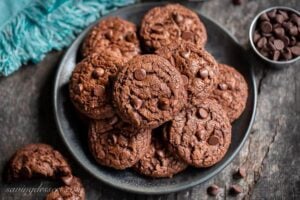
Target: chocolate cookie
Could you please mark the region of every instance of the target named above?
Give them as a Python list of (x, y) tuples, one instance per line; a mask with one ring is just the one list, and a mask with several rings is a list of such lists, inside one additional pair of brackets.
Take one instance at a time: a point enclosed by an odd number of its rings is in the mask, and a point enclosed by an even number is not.
[(71, 176), (72, 172), (70, 167), (63, 156), (59, 152), (55, 150), (50, 146), (45, 144), (29, 144), (16, 152), (10, 161), (9, 165), (8, 176), (8, 180), (10, 181), (22, 179), (27, 179), (39, 177), (55, 178), (59, 178), (66, 179)]
[(216, 101), (207, 99), (200, 104), (193, 105), (190, 109), (185, 110), (174, 118), (166, 131), (165, 138), (169, 145), (170, 149), (190, 165), (197, 167), (208, 167), (214, 165), (223, 158), (229, 147), (231, 142), (231, 125), (226, 113)]
[(156, 132), (152, 137), (152, 141), (150, 147), (147, 152), (140, 160), (137, 164), (134, 165), (134, 169), (141, 174), (147, 176), (159, 178), (166, 177), (171, 177), (176, 174), (184, 170), (187, 166), (187, 164), (180, 159), (174, 154), (170, 152), (163, 142), (158, 138), (159, 136)]
[(196, 101), (201, 100), (207, 97), (212, 91), (215, 85), (217, 80), (218, 70), (218, 65), (214, 58), (208, 52), (203, 49), (199, 48), (193, 44), (185, 42), (184, 43), (178, 44), (175, 43), (161, 48), (154, 53), (168, 59), (181, 73), (187, 90), (188, 96), (189, 101)]
[(85, 200), (85, 191), (83, 186), (79, 178), (75, 177), (73, 177), (69, 184), (65, 186), (63, 186), (47, 194), (46, 200)]
[(71, 99), (76, 108), (83, 114), (91, 118), (96, 119), (100, 119), (112, 117), (114, 114), (114, 109), (112, 108), (111, 97), (111, 82), (114, 77), (119, 69), (122, 65), (122, 62), (115, 57), (111, 56), (106, 53), (101, 54), (94, 54), (81, 61), (76, 67), (72, 74), (69, 85), (69, 91)]
[(147, 12), (142, 21), (141, 27), (140, 34), (146, 45), (150, 50), (155, 50), (172, 43), (181, 43), (184, 41), (188, 41), (194, 43), (198, 47), (203, 47), (207, 40), (207, 35), (206, 30), (203, 24), (196, 13), (178, 4), (171, 4), (161, 7), (156, 7)]
[(185, 92), (183, 81), (179, 72), (165, 59), (156, 55), (144, 55), (140, 56), (137, 56), (127, 63), (117, 76), (114, 86), (113, 95), (115, 104), (118, 111), (123, 120), (128, 122), (138, 127), (149, 128), (155, 128), (174, 117), (182, 108), (186, 102), (186, 90)]
[(117, 17), (111, 17), (101, 20), (97, 25), (93, 27), (88, 35), (84, 41), (82, 47), (82, 53), (83, 57), (86, 57), (93, 53), (98, 53), (104, 51), (117, 57), (122, 58), (125, 62), (129, 60), (140, 53), (140, 47), (139, 42), (137, 38), (136, 32), (136, 28), (135, 24)]
[(149, 147), (151, 140), (151, 130), (145, 129), (138, 129), (134, 127), (129, 124), (123, 122), (116, 116), (112, 118), (104, 120), (95, 120), (90, 123), (89, 130), (89, 146), (92, 153), (94, 157), (99, 164), (115, 168), (116, 169), (124, 169), (130, 167), (136, 163), (147, 151)]
[(214, 90), (213, 89), (212, 98), (215, 99), (220, 104), (227, 113), (229, 119), (232, 122), (239, 117), (242, 113), (244, 111), (248, 96), (248, 88), (247, 83), (242, 75), (234, 68), (224, 64), (219, 64), (220, 72), (218, 76), (218, 80)]

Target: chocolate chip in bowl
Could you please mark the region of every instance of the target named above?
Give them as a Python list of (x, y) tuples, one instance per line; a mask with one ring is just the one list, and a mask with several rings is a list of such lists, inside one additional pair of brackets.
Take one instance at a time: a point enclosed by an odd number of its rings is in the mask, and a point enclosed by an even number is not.
[(286, 7), (272, 7), (261, 12), (255, 17), (251, 25), (249, 34), (250, 42), (252, 48), (256, 53), (261, 58), (272, 66), (278, 68), (284, 67), (286, 65), (294, 62), (300, 59), (300, 13), (293, 9)]

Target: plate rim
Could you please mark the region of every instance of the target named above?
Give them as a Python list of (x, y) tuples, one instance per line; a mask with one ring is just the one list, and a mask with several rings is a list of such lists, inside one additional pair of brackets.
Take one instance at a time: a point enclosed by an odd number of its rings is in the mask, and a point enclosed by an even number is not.
[(68, 48), (59, 64), (57, 71), (55, 75), (54, 83), (53, 98), (53, 105), (55, 121), (59, 134), (63, 142), (72, 156), (81, 167), (90, 174), (98, 180), (105, 184), (123, 191), (139, 194), (156, 195), (164, 194), (181, 191), (192, 187), (198, 185), (207, 181), (221, 172), (226, 167), (230, 164), (240, 151), (244, 145), (253, 126), (254, 121), (256, 116), (257, 108), (257, 87), (254, 73), (253, 66), (250, 56), (247, 56), (246, 51), (238, 42), (236, 38), (225, 28), (213, 19), (189, 7), (192, 10), (198, 14), (198, 15), (215, 24), (231, 38), (237, 46), (239, 46), (243, 51), (243, 55), (245, 58), (249, 58), (248, 60), (250, 75), (251, 84), (253, 89), (253, 104), (252, 109), (253, 111), (251, 117), (250, 122), (242, 140), (235, 150), (233, 152), (231, 156), (229, 156), (227, 160), (214, 171), (208, 175), (204, 178), (196, 180), (184, 185), (175, 185), (174, 187), (170, 188), (163, 187), (163, 189), (156, 191), (142, 189), (137, 186), (128, 186), (120, 184), (114, 184), (110, 181), (106, 181), (104, 178), (93, 173), (91, 169), (84, 164), (78, 156), (76, 156), (64, 135), (64, 130), (59, 120), (58, 111), (58, 104), (57, 102), (59, 78), (63, 68), (66, 62), (66, 59), (71, 52), (72, 47), (76, 42), (82, 33), (89, 29), (96, 23), (104, 17), (120, 12), (146, 6), (158, 6), (165, 5), (171, 2), (148, 2), (144, 3), (140, 3), (132, 4), (128, 6), (121, 8), (115, 10), (99, 18), (84, 29), (76, 38)]

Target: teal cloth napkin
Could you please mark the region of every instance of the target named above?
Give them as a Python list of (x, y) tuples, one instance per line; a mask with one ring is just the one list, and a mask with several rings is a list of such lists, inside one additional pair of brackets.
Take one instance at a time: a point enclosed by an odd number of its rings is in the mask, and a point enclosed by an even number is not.
[(60, 50), (64, 47), (68, 46), (83, 29), (92, 22), (101, 16), (119, 7), (133, 3), (135, 0), (0, 0), (0, 76), (7, 76), (19, 69), (21, 65), (30, 61), (36, 63), (43, 59), (46, 53), (52, 50)]

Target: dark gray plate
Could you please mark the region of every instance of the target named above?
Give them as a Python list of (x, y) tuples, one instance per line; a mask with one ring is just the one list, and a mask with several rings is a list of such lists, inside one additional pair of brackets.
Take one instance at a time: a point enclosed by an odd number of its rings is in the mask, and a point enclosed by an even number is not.
[[(83, 31), (67, 51), (58, 69), (56, 77), (54, 92), (54, 100), (55, 116), (59, 130), (64, 141), (70, 151), (78, 162), (89, 172), (103, 182), (114, 187), (131, 192), (149, 194), (159, 194), (173, 192), (185, 189), (203, 182), (214, 176), (230, 163), (239, 151), (247, 138), (255, 116), (256, 102), (256, 89), (254, 77), (249, 60), (245, 55), (245, 51), (227, 31), (210, 19), (199, 14), (207, 29), (208, 33), (208, 42), (206, 47), (215, 57), (220, 62), (229, 64), (234, 66), (244, 75), (249, 87), (249, 96), (246, 108), (243, 114), (233, 125), (233, 133), (232, 142), (229, 150), (222, 161), (212, 167), (205, 169), (200, 169), (190, 168), (170, 179), (152, 179), (141, 176), (131, 170), (119, 171), (97, 165), (88, 150), (87, 143), (87, 132), (85, 128), (78, 120), (68, 96), (68, 82), (75, 65), (78, 58), (78, 49), (83, 39), (90, 27)], [(155, 6), (161, 5), (161, 3), (148, 3), (133, 5), (113, 12), (108, 16), (119, 16), (134, 23), (139, 24), (144, 14), (150, 9)]]

